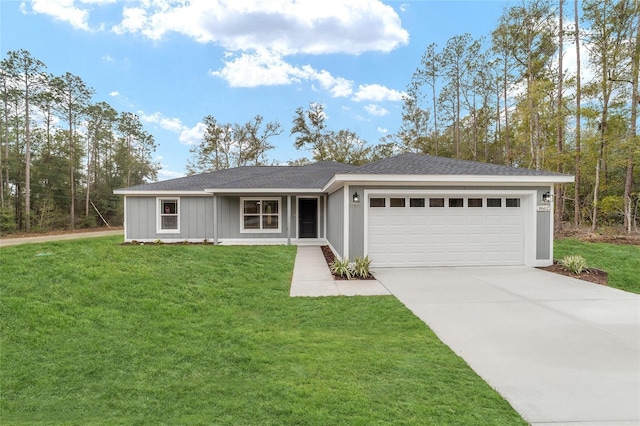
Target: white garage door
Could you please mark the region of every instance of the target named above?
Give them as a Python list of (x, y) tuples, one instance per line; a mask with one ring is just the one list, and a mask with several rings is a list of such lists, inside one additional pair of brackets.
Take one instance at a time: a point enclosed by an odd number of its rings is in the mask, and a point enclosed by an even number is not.
[(524, 261), (524, 217), (521, 196), (506, 196), (457, 195), (447, 196), (426, 194), (406, 196), (398, 195), (370, 195), (368, 202), (368, 255), (374, 266), (384, 267), (395, 266), (461, 266), (494, 265), (521, 265)]

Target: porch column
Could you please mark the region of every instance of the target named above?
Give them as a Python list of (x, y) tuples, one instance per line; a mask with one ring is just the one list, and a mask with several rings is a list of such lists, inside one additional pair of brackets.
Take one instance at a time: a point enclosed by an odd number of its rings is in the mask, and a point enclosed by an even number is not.
[(288, 195), (287, 198), (287, 245), (291, 245), (291, 195)]
[(217, 204), (218, 198), (216, 195), (213, 195), (213, 242), (216, 246), (218, 243), (218, 208)]

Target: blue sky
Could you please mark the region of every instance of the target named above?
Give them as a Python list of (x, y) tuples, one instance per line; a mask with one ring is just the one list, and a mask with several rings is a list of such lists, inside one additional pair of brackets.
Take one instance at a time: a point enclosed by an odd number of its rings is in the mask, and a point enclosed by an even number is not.
[(188, 2), (172, 0), (0, 0), (0, 48), (4, 58), (7, 51), (25, 49), (46, 64), (49, 72), (58, 75), (68, 72), (79, 76), (96, 91), (93, 101), (106, 101), (119, 111), (139, 114), (147, 132), (153, 134), (158, 145), (156, 153), (162, 166), (158, 179), (184, 176), (190, 145), (199, 142), (203, 116), (212, 115), (220, 122), (244, 123), (260, 113), (267, 121), (279, 121), (285, 132), (271, 141), (277, 148), (267, 153), (270, 160), (284, 162), (311, 155), (306, 151), (296, 150), (289, 132), (295, 109), (315, 102), (324, 103), (328, 127), (333, 130), (350, 129), (371, 144), (376, 144), (383, 135), (397, 131), (401, 121), (401, 96), (426, 47), (433, 42), (443, 47), (449, 37), (468, 32), (474, 37), (489, 36), (504, 8), (510, 4), (506, 1), (453, 1), (301, 0), (192, 0)]

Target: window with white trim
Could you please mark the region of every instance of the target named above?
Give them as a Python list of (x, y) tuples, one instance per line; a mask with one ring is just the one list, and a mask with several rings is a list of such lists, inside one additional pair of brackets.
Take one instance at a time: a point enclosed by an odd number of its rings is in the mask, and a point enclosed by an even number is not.
[(281, 198), (241, 198), (240, 202), (241, 218), (241, 232), (246, 233), (254, 232), (277, 233), (281, 231), (281, 210), (280, 206), (281, 202)]
[(179, 233), (179, 222), (180, 224), (179, 215), (179, 198), (158, 198), (157, 201), (158, 218), (157, 225), (157, 233)]

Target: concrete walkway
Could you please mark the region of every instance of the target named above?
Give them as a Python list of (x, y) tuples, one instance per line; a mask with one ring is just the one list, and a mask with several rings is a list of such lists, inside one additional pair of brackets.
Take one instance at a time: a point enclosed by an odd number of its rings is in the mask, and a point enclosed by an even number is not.
[(293, 273), (290, 291), (290, 297), (350, 296), (367, 296), (390, 295), (390, 292), (376, 280), (334, 280), (330, 272), (320, 246), (298, 246)]
[(77, 239), (99, 237), (115, 235), (124, 235), (124, 231), (122, 229), (118, 230), (97, 231), (87, 232), (83, 232), (60, 234), (15, 238), (0, 238), (0, 247), (10, 246), (31, 243), (36, 243), (53, 241)]
[(615, 289), (528, 267), (513, 267), (457, 268), (390, 269), (375, 270), (375, 275), (395, 296), (431, 328), (443, 342), (466, 361), (486, 382), (500, 393), (530, 424), (543, 426), (556, 425), (640, 425), (640, 296)]

